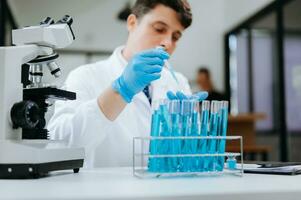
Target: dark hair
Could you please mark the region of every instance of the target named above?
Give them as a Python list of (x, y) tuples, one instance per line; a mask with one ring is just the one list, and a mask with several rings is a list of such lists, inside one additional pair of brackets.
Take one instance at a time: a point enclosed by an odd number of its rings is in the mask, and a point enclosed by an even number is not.
[(174, 10), (178, 14), (179, 20), (183, 27), (186, 28), (190, 26), (192, 22), (192, 15), (190, 6), (187, 0), (137, 0), (135, 4), (132, 9), (132, 14), (136, 15), (138, 19), (142, 17), (153, 9), (158, 5), (161, 4), (170, 8)]
[(204, 67), (200, 67), (198, 70), (198, 74), (204, 73), (204, 75), (205, 73), (207, 77), (210, 77), (210, 70), (209, 72), (208, 68)]

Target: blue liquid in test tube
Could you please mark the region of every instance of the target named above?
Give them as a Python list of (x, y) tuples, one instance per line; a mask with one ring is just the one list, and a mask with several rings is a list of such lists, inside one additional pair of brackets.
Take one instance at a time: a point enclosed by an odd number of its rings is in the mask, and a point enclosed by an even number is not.
[[(155, 109), (156, 110), (153, 110), (151, 125), (151, 134), (149, 134), (153, 137), (157, 137), (159, 136), (160, 126), (160, 111)], [(159, 169), (158, 162), (158, 158), (149, 158), (148, 169), (152, 172), (157, 172)], [(157, 155), (158, 153), (158, 140), (150, 140), (150, 147), (149, 152), (150, 150), (150, 155)]]
[[(182, 100), (181, 105), (181, 117), (182, 119), (181, 123), (182, 127), (181, 128), (182, 136), (189, 137), (191, 134), (191, 123), (192, 105), (191, 100)], [(185, 172), (190, 171), (191, 165), (191, 159), (187, 157), (184, 157), (180, 159), (180, 171)], [(184, 139), (186, 140), (182, 140), (182, 154), (189, 154), (191, 153), (190, 149), (191, 145), (191, 141), (188, 139)]]
[(235, 156), (229, 156), (226, 162), (227, 162), (228, 168), (230, 170), (236, 170), (237, 168), (236, 163), (237, 165), (237, 162)]
[[(197, 137), (199, 134), (200, 125), (199, 114), (199, 101), (197, 100), (192, 100), (191, 103), (192, 110), (191, 119), (191, 128), (189, 137), (190, 136)], [(190, 142), (190, 153), (193, 154), (197, 154), (198, 152), (198, 140), (196, 139), (191, 139)], [(192, 157), (190, 160), (190, 171), (197, 171), (198, 158), (196, 157)]]
[[(177, 137), (181, 136), (180, 121), (180, 105), (181, 105), (179, 100), (171, 100), (173, 101), (169, 101), (169, 112), (171, 116), (172, 129), (171, 134), (172, 137)], [(181, 140), (177, 139), (173, 140), (171, 140), (170, 145), (170, 153), (174, 155), (179, 155), (181, 152)], [(179, 163), (180, 159), (176, 157), (174, 157), (170, 159), (170, 171), (173, 172), (177, 172), (179, 169)]]
[[(159, 107), (160, 109), (160, 117), (161, 125), (160, 132), (159, 136), (164, 137), (166, 137), (166, 139), (157, 141), (159, 142), (159, 153), (162, 154), (169, 154), (170, 152), (170, 142), (167, 137), (170, 136), (171, 136), (171, 122), (168, 110), (168, 100), (163, 100), (165, 101), (161, 102)], [(170, 158), (163, 157), (165, 158), (159, 158), (160, 167), (160, 171), (163, 172), (169, 172), (170, 170)]]
[[(217, 101), (212, 101), (211, 103), (211, 107), (209, 131), (209, 136), (217, 136), (218, 128), (218, 122), (219, 122), (218, 118), (219, 102)], [(215, 170), (215, 164), (216, 160), (215, 157), (211, 156), (206, 159), (205, 166), (208, 170), (208, 171), (212, 171)], [(208, 147), (208, 152), (209, 154), (213, 154), (216, 153), (216, 143), (217, 143), (216, 139), (208, 139), (208, 143), (207, 141)]]
[[(206, 101), (208, 100), (202, 102), (201, 117), (201, 122), (200, 127), (201, 125), (200, 132), (200, 136), (204, 137), (208, 136), (208, 129), (209, 119), (210, 101)], [(207, 154), (207, 144), (208, 140), (206, 139), (201, 139), (199, 140), (198, 149), (198, 153), (201, 154)], [(205, 160), (208, 158), (204, 157), (200, 157), (198, 160), (198, 165), (197, 163), (198, 171), (202, 171), (206, 170), (205, 167)]]
[[(219, 136), (226, 136), (227, 131), (228, 117), (228, 101), (222, 101), (221, 103), (221, 107), (219, 112), (221, 117), (220, 119), (219, 130)], [(221, 139), (220, 141), (219, 139), (218, 152), (218, 153), (222, 154), (225, 153), (226, 141), (225, 139)], [(225, 158), (224, 156), (222, 157), (218, 157), (217, 164), (217, 169), (218, 171), (222, 171), (224, 167)]]

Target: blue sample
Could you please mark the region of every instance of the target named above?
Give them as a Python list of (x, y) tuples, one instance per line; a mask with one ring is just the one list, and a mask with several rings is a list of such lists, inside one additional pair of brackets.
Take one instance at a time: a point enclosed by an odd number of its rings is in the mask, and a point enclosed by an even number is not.
[[(151, 128), (151, 136), (153, 137), (157, 137), (159, 136), (160, 124), (160, 112), (157, 110), (156, 109), (152, 115)], [(159, 170), (158, 162), (158, 158), (149, 158), (148, 168), (150, 172), (155, 172)], [(158, 140), (156, 139), (154, 140), (150, 140), (150, 155), (157, 155), (158, 153)]]
[(236, 166), (237, 162), (234, 156), (233, 157), (229, 157), (227, 160), (228, 169), (231, 170), (236, 170)]
[[(191, 123), (191, 127), (190, 136), (194, 136), (194, 137), (198, 136), (199, 132), (199, 116), (198, 112), (193, 112), (192, 115)], [(190, 139), (192, 140), (188, 140), (191, 142), (190, 147), (190, 153), (193, 154), (197, 154), (198, 152), (198, 139)], [(197, 171), (198, 165), (198, 158), (196, 157), (194, 157), (190, 159), (190, 165), (191, 163), (190, 170), (191, 171)], [(198, 103), (197, 101), (196, 103)]]
[[(214, 114), (212, 113), (210, 117), (210, 129), (209, 136), (217, 136), (217, 130), (218, 120), (218, 116), (215, 112)], [(210, 154), (214, 154), (216, 151), (216, 139), (209, 139), (208, 142), (208, 153)], [(207, 166), (204, 168), (207, 168), (208, 171), (212, 171), (214, 168), (214, 164), (215, 158), (213, 157), (209, 157), (209, 159), (207, 161)]]
[[(184, 114), (186, 115), (182, 115), (182, 123), (182, 136), (189, 136), (189, 134), (190, 118), (189, 114)], [(189, 163), (189, 159), (186, 157), (182, 157), (184, 158), (180, 158), (180, 172), (181, 170), (183, 172), (188, 171), (187, 166), (188, 161)], [(182, 149), (181, 154), (188, 154), (189, 152), (189, 140), (185, 139), (187, 140), (181, 140), (181, 144), (182, 146), (181, 151)]]
[[(202, 102), (201, 121), (200, 136), (205, 137), (208, 135), (208, 128), (209, 116), (209, 112), (210, 102), (208, 101), (204, 101)], [(207, 146), (208, 140), (206, 139), (200, 139), (199, 142), (198, 149), (198, 153), (201, 154), (207, 154)], [(198, 171), (204, 171), (205, 165), (205, 161), (207, 157), (200, 157), (198, 160)]]
[[(171, 126), (171, 136), (173, 137), (177, 137), (181, 136), (181, 132), (180, 123), (181, 119), (180, 112), (180, 101), (176, 100), (170, 100), (168, 104), (169, 114), (170, 112)], [(171, 139), (170, 144), (170, 154), (174, 155), (178, 155), (181, 154), (181, 140), (179, 139)], [(179, 158), (175, 157), (173, 157), (169, 159), (170, 163), (170, 172), (177, 172), (179, 169)]]
[[(150, 147), (149, 149), (150, 155), (168, 155), (164, 157), (149, 158), (148, 168), (150, 172), (157, 172), (161, 173), (174, 172), (193, 172), (216, 171), (221, 171), (224, 169), (225, 161), (224, 156), (213, 156), (213, 154), (225, 154), (226, 139), (194, 139), (190, 137), (200, 136), (204, 137), (208, 136), (212, 137), (221, 136), (226, 136), (228, 119), (228, 101), (212, 101), (211, 106), (210, 105), (210, 101), (203, 101), (201, 115), (199, 113), (199, 101), (189, 99), (189, 100), (180, 100), (161, 101), (153, 112), (151, 126), (151, 137), (164, 137), (164, 139), (152, 139), (150, 142)], [(232, 156), (227, 159), (227, 164), (229, 169), (236, 169), (236, 160)], [(179, 137), (181, 136), (187, 137), (187, 139), (173, 139), (168, 137)], [(195, 156), (195, 154), (209, 154), (209, 156)], [(180, 155), (193, 154), (187, 158)], [(169, 157), (169, 155), (178, 155), (178, 157)]]
[[(172, 136), (175, 137), (181, 136), (180, 127), (180, 115), (175, 113), (173, 114), (171, 114), (172, 126)], [(175, 155), (179, 155), (181, 152), (181, 140), (179, 139), (175, 139), (171, 141), (171, 148), (172, 146), (171, 154)], [(172, 158), (171, 161), (172, 159), (170, 170), (173, 172), (175, 172), (179, 170), (179, 158)]]
[[(221, 118), (220, 121), (219, 136), (226, 136), (227, 131), (228, 117), (228, 102), (224, 101), (222, 103), (222, 107), (220, 111)], [(218, 153), (223, 154), (225, 153), (226, 144), (226, 140), (225, 139), (221, 139), (220, 141), (219, 139)], [(225, 159), (224, 156), (219, 156), (217, 162), (217, 169), (218, 171), (222, 171), (224, 167), (224, 163)]]
[[(198, 110), (199, 102), (195, 100), (183, 100), (182, 103), (181, 111), (182, 117), (182, 135), (186, 137), (188, 137), (197, 136), (199, 132), (199, 121), (198, 115), (199, 117)], [(197, 139), (190, 139), (188, 138), (182, 141), (183, 145), (182, 154), (196, 154), (197, 152)], [(183, 157), (182, 160), (182, 166), (181, 171), (189, 172), (196, 171), (196, 162), (197, 160), (195, 156), (191, 156), (187, 157)]]
[[(181, 103), (181, 132), (182, 136), (186, 137), (190, 136), (191, 126), (191, 102), (188, 100), (182, 100)], [(183, 172), (189, 171), (189, 160), (191, 160), (187, 157), (184, 157), (180, 158), (180, 165), (179, 169), (182, 173)], [(181, 154), (189, 154), (190, 152), (190, 143), (191, 143), (189, 139), (184, 139), (186, 140), (181, 140), (182, 146), (181, 151), (182, 149)]]
[[(209, 136), (213, 136), (211, 137), (217, 136), (218, 128), (219, 117), (217, 112), (218, 108), (218, 102), (216, 101), (212, 101), (211, 107), (210, 122)], [(216, 160), (215, 157), (211, 156), (206, 159), (205, 166), (205, 170), (211, 171), (215, 170), (215, 164)], [(207, 141), (208, 147), (208, 152), (209, 154), (213, 154), (216, 153), (216, 139), (208, 139), (208, 143)]]
[[(171, 135), (171, 122), (170, 120), (168, 111), (167, 106), (166, 104), (163, 104), (159, 106), (160, 112), (160, 119), (161, 123), (160, 134), (159, 136), (163, 137), (167, 137)], [(160, 140), (158, 141), (159, 145), (159, 151), (158, 153), (163, 155), (163, 154), (167, 155), (170, 151), (170, 143), (172, 143), (168, 140), (166, 139), (164, 140)], [(169, 172), (170, 170), (170, 166), (169, 166), (171, 158), (163, 157), (165, 158), (159, 158), (160, 171), (165, 172)]]

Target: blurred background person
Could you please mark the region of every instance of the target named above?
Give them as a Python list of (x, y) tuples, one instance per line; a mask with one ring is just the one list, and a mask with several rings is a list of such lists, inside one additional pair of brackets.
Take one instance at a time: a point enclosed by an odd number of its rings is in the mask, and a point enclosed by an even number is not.
[(214, 86), (213, 82), (211, 78), (211, 74), (208, 68), (203, 66), (198, 69), (196, 80), (197, 84), (199, 90), (202, 90), (207, 91), (209, 95), (207, 99), (210, 100), (226, 100), (226, 98), (224, 94), (216, 90)]

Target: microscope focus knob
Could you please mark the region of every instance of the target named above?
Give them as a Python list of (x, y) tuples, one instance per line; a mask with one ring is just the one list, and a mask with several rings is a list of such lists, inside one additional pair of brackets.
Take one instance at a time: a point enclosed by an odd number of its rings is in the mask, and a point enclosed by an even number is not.
[(11, 110), (11, 119), (13, 124), (13, 128), (15, 129), (21, 127), (19, 128), (24, 128), (31, 129), (36, 127), (40, 120), (40, 109), (38, 105), (35, 102), (31, 101), (21, 101), (23, 102), (15, 103), (13, 106)]

